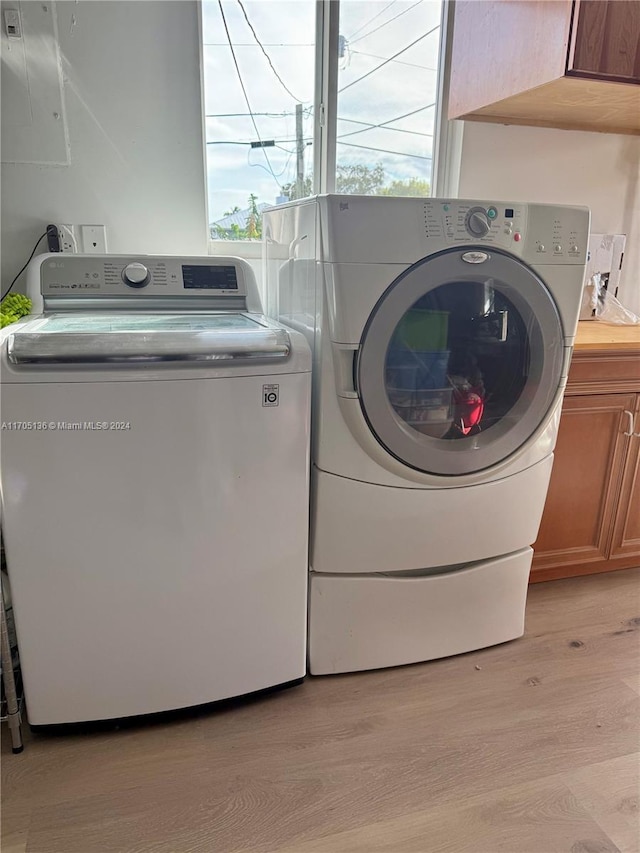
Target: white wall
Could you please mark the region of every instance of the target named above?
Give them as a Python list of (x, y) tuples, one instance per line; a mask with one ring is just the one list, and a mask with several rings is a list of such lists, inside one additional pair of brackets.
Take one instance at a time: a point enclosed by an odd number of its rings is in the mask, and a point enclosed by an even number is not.
[(628, 236), (619, 293), (619, 297), (629, 309), (640, 315), (640, 137), (467, 122), (465, 122), (459, 193), (460, 197), (586, 205), (592, 210), (591, 228), (594, 233), (623, 233)]
[(191, 0), (81, 0), (56, 3), (70, 146), (70, 166), (2, 164), (2, 286), (4, 290), (27, 258), (36, 240), (49, 222), (105, 224), (109, 251), (115, 253), (205, 254), (207, 249), (204, 154), (202, 132), (197, 4)]
[[(71, 153), (70, 166), (2, 165), (2, 282), (3, 290), (26, 259), (34, 243), (48, 222), (106, 224), (109, 252), (205, 254), (207, 247), (204, 150), (202, 132), (197, 4), (192, 0), (60, 0), (56, 3)], [(628, 234), (621, 295), (626, 305), (640, 314), (640, 138), (634, 137), (466, 122), (465, 126), (459, 195), (468, 197), (584, 204), (592, 209), (592, 231)]]

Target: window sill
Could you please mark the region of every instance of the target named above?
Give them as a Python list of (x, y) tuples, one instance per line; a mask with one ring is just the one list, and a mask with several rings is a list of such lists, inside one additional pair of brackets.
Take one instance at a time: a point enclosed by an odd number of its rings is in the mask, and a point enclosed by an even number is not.
[(218, 256), (233, 256), (248, 260), (261, 260), (262, 256), (262, 240), (259, 239), (255, 240), (210, 240), (208, 243), (208, 254)]

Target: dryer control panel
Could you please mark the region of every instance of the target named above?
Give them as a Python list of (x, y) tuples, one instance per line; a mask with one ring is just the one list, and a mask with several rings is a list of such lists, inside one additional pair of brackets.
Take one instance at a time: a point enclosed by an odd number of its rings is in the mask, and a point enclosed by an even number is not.
[[(317, 207), (322, 244), (322, 258), (325, 263), (408, 264), (443, 250), (467, 246), (507, 251), (533, 266), (581, 266), (586, 263), (590, 216), (587, 208), (489, 199), (408, 198), (388, 196), (354, 196), (333, 194), (290, 203), (276, 209), (279, 213), (267, 217), (272, 229), (287, 221), (296, 221), (293, 211)], [(298, 233), (296, 255), (303, 251)], [(305, 234), (313, 233), (308, 226)], [(293, 235), (286, 246), (292, 245)]]
[(504, 204), (491, 204), (486, 206), (473, 202), (462, 202), (429, 200), (424, 202), (424, 213), (425, 235), (428, 239), (437, 239), (444, 240), (452, 244), (479, 240), (510, 249), (512, 244), (521, 242), (526, 226), (526, 206), (522, 205), (505, 206)]
[(424, 233), (427, 240), (440, 242), (449, 245), (476, 243), (503, 248), (517, 255), (542, 263), (584, 263), (587, 249), (587, 236), (584, 227), (584, 211), (579, 208), (559, 208), (551, 206), (503, 202), (487, 202), (429, 199), (424, 201)]

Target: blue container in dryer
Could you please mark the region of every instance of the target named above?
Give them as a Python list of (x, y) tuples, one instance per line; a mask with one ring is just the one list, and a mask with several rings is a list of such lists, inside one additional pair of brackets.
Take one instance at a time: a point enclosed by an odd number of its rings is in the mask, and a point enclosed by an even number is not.
[(412, 351), (418, 365), (418, 374), (419, 372), (418, 385), (419, 389), (441, 389), (448, 387), (447, 376), (448, 363), (450, 352), (446, 351), (425, 352), (417, 351)]
[(390, 347), (387, 353), (386, 364), (386, 382), (388, 387), (398, 389), (415, 390), (420, 380), (420, 366), (414, 357), (412, 352), (404, 348), (396, 348)]
[(386, 363), (387, 367), (387, 385), (399, 389), (428, 390), (444, 388), (448, 387), (447, 374), (449, 351), (438, 351), (430, 352), (391, 347), (388, 351)]

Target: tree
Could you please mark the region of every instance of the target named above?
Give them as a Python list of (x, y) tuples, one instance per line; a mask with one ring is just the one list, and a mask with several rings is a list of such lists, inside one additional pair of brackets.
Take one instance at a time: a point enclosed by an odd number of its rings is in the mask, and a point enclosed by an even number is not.
[[(358, 164), (338, 166), (336, 172), (336, 193), (371, 195), (378, 194), (385, 178), (384, 167), (380, 163), (373, 167)], [(298, 199), (297, 182), (291, 182), (281, 187), (281, 193), (291, 200)], [(303, 193), (301, 197), (307, 197), (313, 194), (313, 175), (308, 175), (303, 182)]]
[(390, 196), (417, 197), (426, 197), (430, 196), (430, 185), (428, 181), (415, 177), (405, 180), (393, 180), (386, 186), (381, 188), (378, 192), (379, 195)]
[[(220, 225), (212, 225), (210, 229), (211, 239), (224, 239), (238, 240), (251, 239), (260, 239), (262, 235), (262, 216), (258, 206), (258, 195), (251, 193), (248, 202), (248, 214), (245, 221), (245, 225), (243, 228), (235, 222), (226, 228)], [(234, 206), (231, 210), (227, 211), (223, 216), (229, 216), (242, 211), (238, 206)]]
[[(293, 200), (298, 198), (297, 189), (297, 182), (294, 181), (284, 185), (281, 188), (281, 194), (288, 197), (289, 200)], [(301, 198), (307, 197), (313, 194), (313, 175), (308, 175), (303, 182), (303, 192)]]
[(337, 193), (370, 195), (378, 194), (384, 182), (385, 176), (384, 168), (380, 162), (374, 168), (359, 164), (338, 166), (336, 172), (336, 189)]
[(251, 192), (249, 199), (249, 215), (246, 222), (246, 237), (250, 239), (259, 239), (262, 235), (262, 218), (259, 210), (257, 206), (257, 196)]
[[(417, 177), (401, 180), (394, 179), (385, 185), (385, 172), (383, 164), (379, 163), (372, 167), (360, 164), (344, 165), (338, 166), (336, 172), (336, 192), (348, 194), (417, 197), (430, 197), (430, 184), (427, 180)], [(298, 198), (296, 181), (281, 186), (281, 194), (292, 200)], [(313, 194), (313, 176), (309, 175), (304, 180), (302, 198)]]

